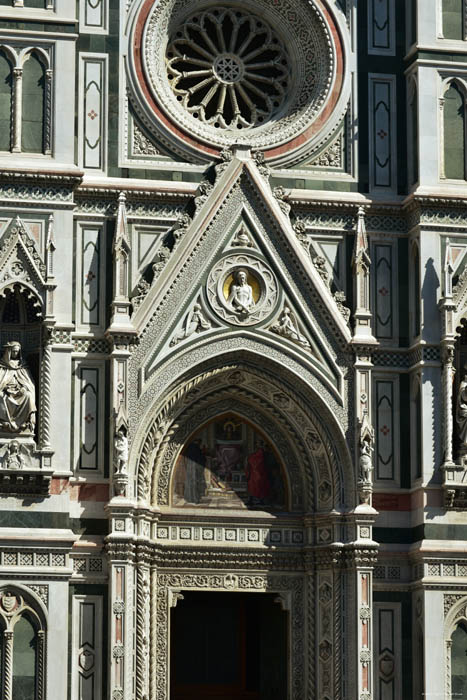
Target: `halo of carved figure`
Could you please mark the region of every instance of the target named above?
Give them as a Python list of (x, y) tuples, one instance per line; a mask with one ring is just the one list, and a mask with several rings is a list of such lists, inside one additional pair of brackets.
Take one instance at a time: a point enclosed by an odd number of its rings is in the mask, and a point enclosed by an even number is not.
[(228, 255), (220, 260), (213, 268), (210, 273), (207, 284), (207, 296), (212, 308), (220, 318), (234, 325), (254, 325), (268, 318), (276, 308), (280, 294), (276, 278), (268, 266), (261, 260), (252, 255), (241, 254), (237, 255)]

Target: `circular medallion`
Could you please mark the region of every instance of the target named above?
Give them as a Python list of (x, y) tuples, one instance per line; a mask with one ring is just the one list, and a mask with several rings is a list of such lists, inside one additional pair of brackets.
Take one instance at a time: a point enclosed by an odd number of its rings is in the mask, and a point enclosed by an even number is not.
[(134, 79), (128, 83), (133, 95), (132, 102), (146, 125), (152, 122), (163, 142), (188, 156), (207, 161), (217, 157), (223, 149), (242, 143), (264, 152), (266, 159), (277, 164), (293, 163), (317, 150), (341, 122), (350, 94), (350, 76), (344, 65), (344, 42), (348, 42), (348, 31), (342, 31), (326, 0), (298, 0), (292, 6), (288, 0), (245, 0), (217, 5), (208, 0), (143, 0), (136, 11), (132, 34), (131, 71)]
[(275, 276), (266, 264), (261, 260), (250, 255), (239, 254), (226, 256), (214, 266), (210, 273), (207, 284), (207, 295), (214, 312), (223, 320), (234, 325), (248, 326), (257, 324), (270, 316), (276, 310), (279, 294), (279, 290)]

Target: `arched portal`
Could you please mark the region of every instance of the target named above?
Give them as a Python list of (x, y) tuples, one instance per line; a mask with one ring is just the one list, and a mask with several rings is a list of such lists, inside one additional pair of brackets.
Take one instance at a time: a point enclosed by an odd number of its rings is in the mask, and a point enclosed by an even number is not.
[[(220, 342), (217, 355), (198, 363), (189, 351), (141, 383), (132, 410), (139, 420), (127, 423), (130, 448), (128, 463), (129, 500), (116, 498), (109, 505), (113, 527), (108, 549), (114, 562), (113, 593), (116, 606), (131, 593), (133, 575), (136, 580), (136, 620), (133, 637), (136, 660), (136, 697), (169, 700), (200, 697), (261, 699), (268, 682), (261, 670), (251, 674), (256, 696), (242, 674), (246, 670), (246, 646), (239, 646), (235, 663), (222, 675), (215, 664), (207, 664), (212, 673), (181, 673), (177, 663), (185, 647), (176, 644), (176, 635), (189, 627), (192, 618), (215, 627), (220, 641), (230, 618), (245, 620), (234, 628), (240, 645), (256, 645), (255, 657), (262, 668), (268, 653), (279, 654), (278, 665), (283, 668), (284, 700), (312, 698), (318, 686), (327, 697), (339, 697), (342, 689), (341, 657), (344, 649), (351, 649), (356, 624), (348, 597), (356, 595), (357, 561), (371, 561), (371, 552), (356, 558), (360, 538), (370, 539), (373, 510), (358, 512), (354, 470), (348, 445), (352, 440), (342, 415), (345, 398), (340, 389), (293, 362), (278, 363), (271, 353), (263, 356), (244, 347), (234, 352), (223, 352)], [(112, 538), (127, 537), (132, 564), (122, 564), (121, 543), (113, 549)], [(266, 644), (271, 634), (268, 621), (275, 617), (282, 641), (275, 647)], [(254, 625), (247, 616), (259, 594), (265, 614), (256, 614)], [(358, 585), (369, 602), (368, 577), (362, 577)], [(213, 615), (210, 602), (226, 613)], [(197, 650), (203, 660), (210, 650)], [(124, 633), (130, 634), (128, 616)], [(115, 672), (123, 674), (121, 663)]]
[(144, 414), (135, 430), (130, 464), (134, 477), (134, 493), (148, 500), (155, 506), (168, 505), (170, 501), (170, 479), (176, 461), (189, 437), (207, 421), (230, 410), (239, 411), (245, 420), (249, 421), (271, 438), (280, 452), (291, 489), (292, 510), (304, 512), (323, 511), (356, 505), (355, 478), (348, 445), (353, 439), (338, 421), (341, 408), (335, 398), (332, 405), (323, 387), (321, 396), (314, 386), (308, 385), (284, 366), (280, 366), (264, 357), (260, 365), (257, 357), (247, 353), (237, 353), (235, 357), (222, 357), (194, 368), (172, 383)]

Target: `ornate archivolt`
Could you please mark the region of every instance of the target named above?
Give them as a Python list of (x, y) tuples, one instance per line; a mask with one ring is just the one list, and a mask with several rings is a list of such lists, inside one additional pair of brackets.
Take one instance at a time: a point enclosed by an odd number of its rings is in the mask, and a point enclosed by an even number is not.
[[(343, 435), (336, 423), (332, 426), (323, 424), (308, 402), (300, 398), (298, 392), (278, 378), (274, 380), (268, 372), (242, 362), (230, 362), (221, 367), (214, 367), (202, 373), (191, 372), (191, 377), (177, 383), (176, 388), (166, 393), (164, 400), (147, 412), (134, 439), (130, 460), (130, 468), (135, 477), (135, 495), (158, 505), (169, 504), (171, 471), (178, 455), (188, 438), (201, 426), (217, 415), (233, 411), (259, 427), (264, 433), (270, 435), (284, 460), (290, 486), (292, 510), (302, 511), (329, 510), (342, 504), (345, 498), (352, 503), (355, 482)], [(333, 420), (323, 405), (321, 415)]]

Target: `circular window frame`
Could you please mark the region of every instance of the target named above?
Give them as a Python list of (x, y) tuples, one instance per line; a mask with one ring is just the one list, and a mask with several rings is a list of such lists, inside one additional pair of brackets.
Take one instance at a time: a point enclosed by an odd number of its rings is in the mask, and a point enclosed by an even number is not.
[[(135, 5), (130, 21), (131, 30), (129, 34), (131, 46), (128, 57), (129, 78), (128, 85), (132, 105), (143, 122), (151, 129), (157, 128), (158, 138), (170, 148), (189, 161), (201, 163), (217, 159), (223, 149), (241, 143), (262, 151), (272, 166), (291, 166), (316, 153), (337, 129), (348, 107), (351, 89), (351, 71), (345, 70), (346, 58), (351, 53), (349, 32), (344, 17), (329, 8), (324, 0), (300, 0), (294, 20), (315, 17), (314, 31), (322, 32), (329, 54), (327, 84), (321, 98), (310, 108), (310, 112), (297, 115), (288, 102), (272, 122), (250, 129), (245, 129), (239, 137), (238, 132), (221, 129), (198, 130), (193, 124), (194, 119), (180, 108), (174, 108), (175, 99), (167, 79), (157, 81), (161, 87), (158, 93), (154, 88), (154, 72), (151, 77), (151, 50), (148, 45), (154, 44), (155, 29), (160, 22), (159, 32), (165, 31), (165, 42), (161, 49), (162, 69), (165, 73), (165, 52), (174, 26), (178, 26), (194, 12), (218, 6), (227, 7), (228, 3), (214, 3), (210, 0), (197, 0), (195, 5), (192, 0), (141, 0), (139, 7)], [(294, 27), (290, 25), (278, 28), (277, 12), (269, 0), (242, 0), (238, 6), (258, 16), (259, 12), (278, 35), (282, 37), (295, 64), (292, 71), (294, 82), (291, 91), (298, 99), (304, 74), (309, 67), (307, 61), (297, 62), (297, 39), (292, 40)], [(152, 65), (158, 62), (153, 57), (158, 55), (153, 51)], [(162, 11), (166, 20), (160, 21)]]
[(292, 87), (291, 61), (285, 44), (265, 19), (239, 8), (216, 5), (190, 14), (169, 39), (165, 57), (168, 81), (178, 103), (189, 113), (209, 128), (227, 130), (229, 138), (242, 137), (241, 129), (256, 129), (270, 124), (271, 120), (282, 112)]

